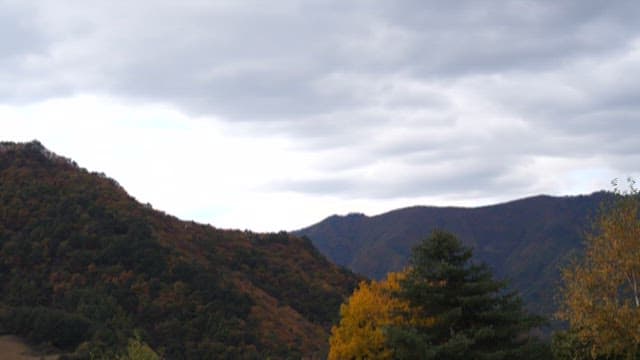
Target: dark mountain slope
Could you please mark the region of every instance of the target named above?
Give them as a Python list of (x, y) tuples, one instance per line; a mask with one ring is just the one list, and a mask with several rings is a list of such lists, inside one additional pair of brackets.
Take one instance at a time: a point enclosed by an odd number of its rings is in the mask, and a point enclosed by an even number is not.
[(612, 197), (608, 193), (600, 192), (587, 196), (565, 197), (538, 196), (497, 205), (477, 208), (431, 207), (414, 207), (401, 209), (372, 217), (356, 214), (344, 216), (332, 216), (317, 224), (294, 233), (308, 236), (321, 251), (337, 263), (348, 267), (356, 272), (375, 278), (382, 278), (387, 272), (398, 270), (405, 266), (412, 247), (436, 229), (449, 231), (457, 235), (465, 244), (474, 248), (474, 256), (492, 267), (499, 278), (509, 278), (512, 286), (521, 292), (524, 299), (533, 310), (548, 314), (552, 311), (555, 286), (559, 277), (558, 268), (572, 251), (580, 248), (584, 234), (603, 200)]
[(35, 342), (47, 342), (83, 358), (90, 354), (112, 358), (133, 338), (138, 338), (169, 359), (232, 358), (285, 358), (318, 357), (326, 351), (329, 326), (338, 315), (339, 305), (349, 295), (359, 279), (351, 273), (330, 263), (307, 240), (283, 233), (269, 234), (221, 230), (191, 222), (184, 222), (135, 201), (114, 181), (102, 175), (88, 172), (69, 160), (55, 155), (36, 142), (26, 144), (0, 143), (0, 329), (26, 337)]

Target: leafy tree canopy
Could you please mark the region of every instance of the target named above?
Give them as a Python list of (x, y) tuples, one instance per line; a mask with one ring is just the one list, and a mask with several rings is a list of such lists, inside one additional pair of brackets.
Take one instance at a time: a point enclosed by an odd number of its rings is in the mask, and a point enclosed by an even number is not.
[[(613, 204), (604, 207), (599, 218), (595, 222), (594, 232), (587, 237), (584, 257), (574, 262), (563, 270), (562, 306), (557, 317), (569, 322), (570, 332), (557, 339), (571, 338), (575, 348), (588, 346), (590, 357), (610, 357), (614, 356), (634, 359), (639, 355), (640, 333), (640, 222), (638, 218), (640, 207), (640, 194), (634, 185), (633, 181), (629, 179), (629, 190), (625, 192), (615, 190), (620, 196)], [(568, 342), (558, 342), (566, 347)]]
[(386, 279), (381, 281), (361, 282), (359, 286), (340, 310), (341, 318), (340, 323), (332, 328), (331, 334), (329, 359), (393, 359), (393, 352), (387, 345), (387, 337), (384, 330), (390, 326), (408, 324), (411, 320), (404, 316), (411, 311), (407, 302), (393, 295), (400, 289), (399, 281), (405, 277), (406, 273), (389, 273)]

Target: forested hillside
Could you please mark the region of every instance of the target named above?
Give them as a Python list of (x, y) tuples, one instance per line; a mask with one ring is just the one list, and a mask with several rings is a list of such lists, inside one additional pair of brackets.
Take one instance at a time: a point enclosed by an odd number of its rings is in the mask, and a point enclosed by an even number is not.
[(477, 208), (431, 207), (414, 207), (396, 210), (371, 218), (358, 213), (345, 216), (332, 216), (317, 224), (296, 232), (294, 234), (308, 236), (317, 247), (332, 260), (357, 272), (373, 278), (381, 279), (390, 271), (399, 271), (406, 265), (411, 248), (427, 237), (435, 230), (445, 230), (453, 233), (460, 238), (465, 245), (473, 248), (477, 259), (489, 264), (498, 278), (509, 278), (511, 287), (519, 291), (527, 304), (532, 310), (549, 315), (555, 310), (554, 297), (560, 274), (559, 268), (568, 258), (570, 254), (581, 249), (585, 233), (603, 201), (612, 197), (610, 193), (601, 192), (586, 196), (564, 197), (539, 196), (497, 205)]
[(183, 221), (139, 203), (112, 179), (80, 168), (72, 161), (49, 152), (38, 141), (25, 144), (0, 143), (0, 330), (25, 337), (34, 342), (51, 343), (74, 358), (114, 358), (133, 342), (149, 346), (149, 350), (170, 359), (233, 358), (305, 358), (326, 356), (329, 327), (338, 315), (339, 307), (360, 279), (348, 271), (332, 264), (321, 255), (308, 240), (284, 233), (268, 234), (221, 230), (205, 225)]

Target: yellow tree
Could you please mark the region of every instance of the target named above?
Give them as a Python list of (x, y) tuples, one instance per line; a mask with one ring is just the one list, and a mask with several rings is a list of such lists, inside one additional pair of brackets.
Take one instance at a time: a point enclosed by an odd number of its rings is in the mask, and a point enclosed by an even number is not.
[(603, 211), (596, 223), (595, 233), (587, 237), (584, 258), (563, 270), (562, 306), (557, 317), (569, 322), (571, 332), (584, 344), (589, 345), (591, 357), (606, 356), (622, 356), (634, 359), (638, 353), (640, 341), (640, 222), (638, 218), (640, 207), (639, 194), (630, 180), (630, 191), (623, 193), (618, 193), (619, 197), (613, 205)]
[(384, 281), (362, 282), (345, 304), (342, 305), (340, 310), (341, 318), (340, 323), (332, 328), (331, 334), (329, 359), (393, 359), (393, 351), (386, 347), (386, 339), (384, 328), (391, 325), (401, 325), (405, 324), (409, 310), (408, 303), (392, 296), (393, 292), (399, 290), (399, 280), (404, 277), (404, 273), (390, 273)]
[(153, 351), (146, 343), (142, 342), (137, 335), (135, 339), (129, 339), (126, 353), (117, 358), (119, 360), (160, 360), (160, 356)]

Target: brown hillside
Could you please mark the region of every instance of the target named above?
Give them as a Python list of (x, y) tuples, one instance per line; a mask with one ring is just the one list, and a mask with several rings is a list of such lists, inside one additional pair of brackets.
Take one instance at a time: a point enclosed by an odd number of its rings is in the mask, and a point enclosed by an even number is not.
[[(109, 357), (125, 349), (128, 339), (139, 338), (166, 358), (278, 358), (321, 357), (326, 352), (328, 331), (345, 297), (349, 295), (359, 279), (350, 272), (327, 261), (308, 240), (283, 233), (267, 234), (216, 229), (210, 226), (180, 220), (139, 203), (112, 179), (80, 168), (73, 162), (50, 152), (37, 142), (24, 144), (0, 143), (0, 305), (9, 309), (0, 320), (5, 328), (38, 342), (48, 342), (81, 358), (91, 352)], [(68, 331), (56, 331), (62, 323)]]

